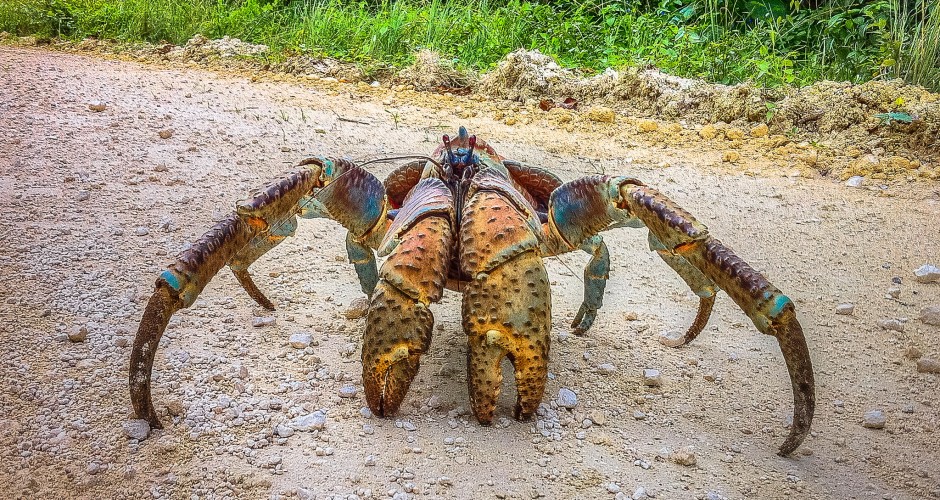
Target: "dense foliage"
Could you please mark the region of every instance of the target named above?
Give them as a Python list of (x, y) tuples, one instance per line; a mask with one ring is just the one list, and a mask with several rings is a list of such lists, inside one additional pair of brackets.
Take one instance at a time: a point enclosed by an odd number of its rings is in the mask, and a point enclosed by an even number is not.
[(614, 1), (480, 0), (376, 0), (355, 2), (335, 0), (0, 0), (0, 29), (20, 35), (112, 38), (117, 40), (183, 43), (197, 32), (211, 38), (227, 35), (274, 47), (278, 54), (308, 53), (367, 63), (407, 64), (415, 51), (426, 47), (448, 55), (465, 67), (485, 70), (515, 48), (534, 48), (557, 57), (564, 66), (592, 69), (650, 63), (670, 73), (727, 83), (750, 80), (762, 85), (805, 84), (821, 79), (860, 81), (882, 77), (901, 77), (940, 91), (940, 7), (935, 0), (641, 0)]

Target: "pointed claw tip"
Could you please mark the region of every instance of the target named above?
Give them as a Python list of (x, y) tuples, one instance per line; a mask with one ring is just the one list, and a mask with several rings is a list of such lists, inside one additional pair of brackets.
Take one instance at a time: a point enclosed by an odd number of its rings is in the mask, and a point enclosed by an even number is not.
[(153, 363), (160, 339), (170, 318), (180, 308), (181, 303), (175, 291), (171, 291), (171, 287), (158, 285), (148, 302), (136, 336), (131, 354), (129, 370), (129, 389), (131, 402), (137, 417), (148, 421), (153, 428), (163, 428), (153, 406), (150, 386)]

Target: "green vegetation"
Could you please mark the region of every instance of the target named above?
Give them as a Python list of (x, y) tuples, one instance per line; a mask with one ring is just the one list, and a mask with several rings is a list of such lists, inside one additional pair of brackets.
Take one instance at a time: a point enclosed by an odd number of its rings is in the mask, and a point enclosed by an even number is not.
[(650, 63), (669, 73), (727, 83), (749, 80), (761, 85), (806, 84), (822, 79), (861, 81), (883, 77), (899, 77), (940, 91), (940, 4), (934, 0), (803, 0), (738, 0), (603, 0), (550, 2), (533, 0), (377, 0), (356, 2), (331, 0), (0, 0), (0, 31), (40, 37), (80, 38), (93, 36), (130, 42), (138, 41), (183, 43), (197, 32), (213, 39), (227, 35), (270, 46), (280, 55), (299, 53), (330, 56), (366, 64), (384, 63), (400, 66), (408, 63), (414, 52), (425, 47), (453, 57), (461, 67), (485, 70), (516, 48), (538, 49), (557, 58), (564, 66), (591, 69)]

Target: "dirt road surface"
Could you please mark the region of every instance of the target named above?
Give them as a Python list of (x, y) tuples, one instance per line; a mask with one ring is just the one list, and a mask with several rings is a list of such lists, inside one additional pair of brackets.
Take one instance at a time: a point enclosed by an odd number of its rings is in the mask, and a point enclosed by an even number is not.
[[(933, 181), (855, 188), (765, 160), (760, 145), (745, 141), (737, 165), (722, 162), (724, 148), (694, 132), (638, 134), (623, 116), (614, 124), (579, 121), (570, 133), (535, 115), (512, 126), (495, 120), (473, 99), (372, 89), (320, 81), (304, 84), (189, 68), (157, 66), (30, 49), (0, 48), (0, 267), (0, 498), (677, 498), (940, 498), (940, 400), (937, 374), (918, 373), (917, 358), (940, 359), (940, 328), (918, 320), (921, 308), (940, 305), (940, 283), (915, 283), (913, 269), (940, 260), (940, 187)], [(721, 295), (708, 328), (689, 346), (670, 350), (656, 336), (688, 327), (698, 300), (647, 247), (644, 229), (607, 232), (613, 264), (603, 310), (586, 337), (571, 336), (569, 326), (580, 301), (585, 254), (547, 260), (554, 290), (551, 377), (537, 421), (511, 420), (512, 378), (508, 377), (495, 426), (483, 428), (470, 416), (465, 378), (465, 341), (459, 324), (460, 297), (450, 291), (433, 310), (438, 322), (432, 347), (397, 418), (370, 417), (365, 410), (358, 349), (364, 320), (345, 317), (361, 293), (337, 223), (304, 220), (297, 234), (254, 265), (256, 280), (279, 307), (273, 314), (258, 308), (227, 271), (219, 274), (191, 310), (178, 312), (164, 337), (155, 363), (154, 398), (166, 426), (143, 441), (129, 439), (123, 427), (132, 416), (126, 381), (130, 346), (155, 278), (174, 255), (232, 209), (235, 199), (312, 153), (362, 158), (399, 153), (430, 153), (441, 134), (464, 124), (505, 155), (552, 169), (566, 180), (597, 172), (631, 174), (659, 188), (704, 221), (712, 232), (795, 300), (816, 369), (818, 403), (812, 434), (790, 459), (774, 454), (786, 435), (792, 402), (787, 373), (775, 339), (760, 334), (727, 296)], [(289, 420), (318, 411), (326, 415), (322, 430), (291, 431)], [(863, 416), (877, 409), (888, 419), (883, 429), (863, 428)], [(577, 393), (574, 410), (553, 403), (562, 387)], [(296, 350), (287, 339), (302, 331), (312, 334), (312, 346)], [(661, 370), (662, 387), (644, 386), (643, 368)], [(854, 303), (854, 315), (835, 315), (840, 303)], [(101, 101), (107, 108), (95, 113), (88, 104)], [(373, 168), (381, 178), (391, 167)]]

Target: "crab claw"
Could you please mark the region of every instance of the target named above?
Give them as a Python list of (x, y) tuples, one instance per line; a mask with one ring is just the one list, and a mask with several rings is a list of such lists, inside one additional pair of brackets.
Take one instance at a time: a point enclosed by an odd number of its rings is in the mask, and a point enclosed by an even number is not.
[(430, 343), (433, 324), (433, 317), (429, 308), (382, 281), (377, 287), (367, 319), (362, 348), (363, 382), (367, 403), (374, 413), (380, 416), (390, 416), (397, 412), (419, 368), (421, 355)]
[(367, 317), (362, 349), (363, 381), (367, 401), (372, 411), (382, 417), (396, 413), (419, 369), (420, 356), (428, 350), (435, 318), (427, 306), (441, 300), (447, 276), (452, 235), (452, 199), (448, 188), (438, 179), (430, 178), (420, 181), (408, 196), (380, 246), (384, 253), (391, 252), (381, 269), (379, 282), (375, 287)]
[(158, 344), (171, 316), (183, 306), (181, 302), (168, 286), (158, 286), (149, 300), (135, 339), (130, 361), (129, 385), (132, 405), (137, 416), (147, 420), (153, 428), (163, 428), (154, 408), (151, 397), (151, 372)]
[(793, 422), (788, 436), (779, 449), (778, 455), (786, 456), (793, 452), (803, 441), (809, 432), (815, 409), (815, 389), (814, 376), (809, 352), (801, 326), (796, 317), (795, 309), (791, 302), (787, 301), (781, 312), (771, 323), (769, 327), (771, 334), (777, 339), (790, 375), (794, 403)]

